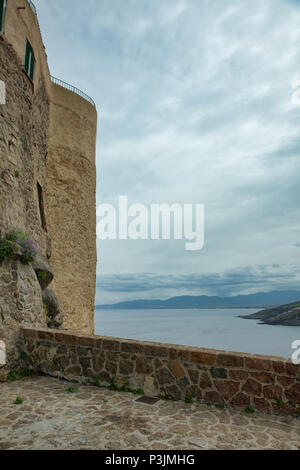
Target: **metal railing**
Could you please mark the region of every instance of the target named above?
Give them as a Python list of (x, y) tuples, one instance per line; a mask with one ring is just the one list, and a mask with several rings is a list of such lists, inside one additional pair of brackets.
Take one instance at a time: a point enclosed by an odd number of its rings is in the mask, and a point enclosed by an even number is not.
[(96, 109), (96, 105), (92, 98), (77, 88), (63, 81), (52, 76), (51, 75), (51, 79), (53, 83), (63, 87), (76, 94), (77, 94), (87, 101), (90, 102)]
[(37, 15), (37, 10), (35, 6), (31, 0), (27, 0), (27, 1), (29, 4), (34, 13)]

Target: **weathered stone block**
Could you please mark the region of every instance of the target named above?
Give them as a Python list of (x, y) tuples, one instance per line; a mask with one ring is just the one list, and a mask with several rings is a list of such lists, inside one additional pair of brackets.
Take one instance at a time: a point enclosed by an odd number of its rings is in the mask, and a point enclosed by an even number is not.
[(201, 400), (203, 397), (203, 393), (201, 389), (197, 386), (196, 385), (192, 385), (188, 387), (187, 386), (185, 393), (187, 395), (197, 400)]
[(63, 322), (63, 318), (62, 316), (60, 304), (58, 299), (54, 292), (49, 288), (46, 288), (48, 289), (43, 290), (42, 295), (44, 307), (46, 308), (47, 318), (48, 316), (48, 321), (47, 323), (50, 328), (58, 328), (62, 326)]
[[(291, 387), (296, 381), (297, 380), (293, 377), (279, 376), (277, 376), (277, 380), (279, 384), (283, 386), (284, 389)], [(273, 381), (272, 383), (274, 383)]]
[(230, 402), (232, 405), (241, 406), (245, 406), (250, 405), (250, 396), (244, 393), (237, 393), (232, 399)]
[(273, 374), (265, 372), (251, 372), (251, 377), (255, 379), (255, 380), (264, 384), (274, 384), (275, 382), (275, 377)]
[(53, 341), (54, 339), (54, 334), (53, 332), (49, 332), (46, 330), (44, 331), (38, 331), (38, 335), (37, 333), (38, 339)]
[(210, 371), (212, 378), (217, 379), (226, 379), (228, 377), (228, 373), (226, 369), (222, 368), (211, 368)]
[(158, 381), (159, 384), (162, 385), (172, 384), (174, 381), (174, 377), (167, 368), (163, 368), (156, 372), (156, 377)]
[(84, 336), (80, 336), (78, 339), (78, 344), (82, 346), (88, 346), (92, 348), (96, 348), (97, 346), (98, 339), (95, 337)]
[(199, 383), (199, 379), (200, 373), (198, 370), (190, 369), (188, 369), (188, 374), (190, 378), (191, 382), (193, 385), (197, 385)]
[(82, 367), (84, 370), (90, 368), (91, 368), (91, 359), (86, 357), (79, 357), (79, 362)]
[(144, 348), (144, 351), (145, 355), (153, 356), (158, 357), (167, 357), (168, 355), (168, 349), (169, 348), (156, 345), (148, 345), (146, 344)]
[(216, 388), (222, 396), (226, 401), (230, 400), (239, 390), (240, 386), (241, 385), (237, 382), (222, 380), (214, 380), (214, 384)]
[(282, 361), (272, 361), (274, 371), (278, 374), (282, 374), (286, 372), (285, 365), (286, 364)]
[(166, 392), (174, 397), (178, 398), (176, 399), (181, 399), (182, 397), (182, 392), (174, 385), (166, 387)]
[(300, 378), (300, 365), (298, 365), (286, 362), (286, 370), (287, 374), (292, 376)]
[(102, 347), (104, 351), (120, 351), (120, 343), (118, 340), (108, 339), (104, 339), (102, 343)]
[(163, 365), (162, 361), (160, 359), (156, 358), (154, 362), (154, 366), (156, 370), (162, 367)]
[(253, 397), (255, 398), (253, 400), (254, 408), (260, 411), (269, 411), (271, 410), (271, 406), (269, 402), (264, 398)]
[(62, 344), (60, 344), (57, 349), (57, 353), (60, 354), (67, 354), (68, 352), (67, 346)]
[(264, 371), (272, 371), (272, 362), (269, 360), (262, 359), (258, 358), (252, 358), (246, 357), (245, 360), (245, 367), (249, 369), (259, 370)]
[(216, 353), (210, 353), (199, 351), (192, 351), (191, 354), (191, 361), (196, 363), (214, 365), (216, 361), (217, 355)]
[(252, 395), (260, 396), (262, 392), (262, 387), (261, 383), (257, 382), (257, 381), (250, 378), (249, 378), (243, 386), (242, 389), (242, 391)]
[(54, 277), (53, 271), (52, 270), (45, 256), (44, 256), (39, 253), (38, 253), (36, 258), (34, 262), (32, 264), (34, 270), (36, 274), (41, 287), (42, 291), (46, 290), (48, 286), (52, 281)]
[(103, 353), (101, 354), (98, 353), (97, 355), (93, 355), (92, 361), (93, 365), (93, 368), (96, 373), (98, 373), (102, 371), (105, 362)]
[(229, 369), (229, 378), (236, 381), (242, 381), (246, 380), (249, 374), (247, 371), (243, 370), (238, 370), (232, 369), (234, 370)]
[(178, 379), (179, 378), (184, 377), (185, 373), (185, 372), (182, 366), (177, 362), (169, 362), (167, 365), (169, 369), (174, 376), (174, 377)]
[(139, 343), (123, 342), (121, 344), (121, 350), (122, 352), (135, 353), (143, 353), (144, 351), (144, 347), (143, 345)]
[(108, 372), (104, 371), (101, 371), (99, 375), (99, 379), (106, 384), (108, 384), (110, 381), (111, 376)]
[(203, 389), (211, 388), (213, 386), (212, 381), (209, 376), (207, 372), (204, 372), (201, 376), (199, 384), (200, 388)]
[(169, 351), (169, 358), (170, 360), (174, 360), (178, 359), (178, 350), (173, 348), (170, 348)]
[(286, 415), (298, 417), (299, 415), (297, 410), (295, 407), (288, 403), (279, 404), (277, 403), (272, 403), (272, 412), (278, 414), (282, 415)]
[(78, 336), (75, 334), (69, 334), (60, 332), (56, 332), (55, 335), (55, 340), (60, 343), (63, 343), (69, 345), (74, 345), (78, 344)]
[(153, 371), (153, 369), (151, 361), (143, 357), (141, 357), (136, 360), (136, 373), (147, 374), (151, 374)]
[(265, 398), (274, 399), (282, 398), (283, 394), (283, 392), (280, 386), (276, 385), (265, 385), (263, 389), (263, 395)]
[(241, 356), (226, 354), (218, 354), (216, 362), (217, 367), (218, 366), (223, 366), (228, 367), (226, 366), (235, 367), (244, 367), (244, 358)]
[(33, 329), (27, 328), (22, 328), (22, 330), (24, 337), (28, 338), (32, 338), (33, 339), (37, 337), (37, 331)]
[(80, 356), (87, 357), (91, 357), (93, 355), (92, 350), (92, 349), (85, 347), (80, 346), (78, 347), (77, 348), (77, 355)]
[(289, 401), (290, 401), (298, 405), (300, 405), (300, 383), (297, 383), (288, 390), (286, 390), (285, 394)]
[(70, 359), (66, 356), (63, 356), (59, 357), (59, 362), (62, 369), (65, 370), (70, 363)]
[(119, 364), (119, 373), (123, 375), (128, 375), (133, 373), (134, 365), (135, 364), (131, 361), (127, 360), (121, 360)]
[(113, 375), (115, 375), (117, 373), (117, 369), (118, 369), (117, 363), (108, 361), (106, 361), (105, 364), (105, 368), (107, 372)]
[(107, 360), (111, 362), (115, 362), (115, 363), (119, 362), (120, 358), (119, 354), (120, 353), (116, 352), (107, 351), (104, 353)]
[(190, 362), (191, 360), (191, 355), (190, 351), (182, 349), (178, 351), (178, 358), (183, 361), (186, 362)]
[(187, 386), (191, 385), (190, 380), (185, 376), (180, 378), (179, 377), (176, 382), (179, 387), (181, 390), (185, 390)]

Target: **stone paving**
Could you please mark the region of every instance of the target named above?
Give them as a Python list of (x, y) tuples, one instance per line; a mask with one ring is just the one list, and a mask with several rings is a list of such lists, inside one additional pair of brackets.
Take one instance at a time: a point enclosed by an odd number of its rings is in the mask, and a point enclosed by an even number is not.
[[(154, 405), (140, 403), (136, 401), (139, 397), (130, 393), (120, 393), (103, 388), (74, 384), (47, 377), (33, 377), (14, 382), (0, 384), (0, 450), (11, 449), (79, 450), (84, 449), (119, 450), (169, 450), (236, 449), (300, 449), (300, 418), (265, 415), (260, 413), (248, 414), (239, 410), (218, 409), (214, 406), (158, 400)], [(21, 397), (24, 403), (14, 404), (17, 397)], [(72, 387), (73, 393), (65, 392)]]

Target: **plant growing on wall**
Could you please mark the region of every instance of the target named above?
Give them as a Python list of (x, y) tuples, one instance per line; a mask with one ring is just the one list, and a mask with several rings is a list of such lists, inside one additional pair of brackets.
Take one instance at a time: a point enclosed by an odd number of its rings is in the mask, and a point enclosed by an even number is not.
[(18, 229), (19, 230), (13, 230), (8, 233), (5, 238), (0, 238), (0, 264), (6, 260), (13, 259), (15, 251), (14, 249), (15, 245), (19, 245), (22, 249), (21, 262), (25, 264), (28, 264), (35, 261), (37, 254), (37, 246), (35, 241), (25, 233)]
[(20, 230), (18, 229), (16, 230), (11, 230), (6, 236), (6, 240), (8, 240), (12, 242), (19, 243), (19, 241), (27, 241), (25, 240), (29, 237)]
[(0, 239), (0, 264), (4, 263), (3, 262), (12, 258), (14, 253), (14, 248), (12, 243), (5, 239), (1, 238)]
[(27, 240), (18, 242), (19, 244), (22, 248), (22, 256), (21, 260), (24, 264), (28, 264), (35, 261), (37, 253), (37, 246), (35, 241), (30, 237), (28, 237)]

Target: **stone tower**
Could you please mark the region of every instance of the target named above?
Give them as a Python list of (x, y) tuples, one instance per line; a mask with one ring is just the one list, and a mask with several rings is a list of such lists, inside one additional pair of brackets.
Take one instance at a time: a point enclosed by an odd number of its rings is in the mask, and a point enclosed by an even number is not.
[[(94, 302), (96, 273), (96, 171), (95, 166), (97, 115), (95, 104), (89, 97), (72, 86), (51, 77), (35, 8), (30, 0), (0, 0), (0, 85), (5, 84), (5, 104), (0, 102), (0, 236), (4, 237), (10, 230), (21, 229), (36, 241), (40, 257), (50, 264), (54, 277), (51, 287), (60, 301), (65, 329), (87, 333), (94, 333)], [(30, 266), (25, 267), (15, 260), (0, 264), (0, 335), (8, 337), (12, 318), (17, 320), (13, 323), (39, 326), (44, 322), (40, 294), (34, 277), (30, 281)]]

